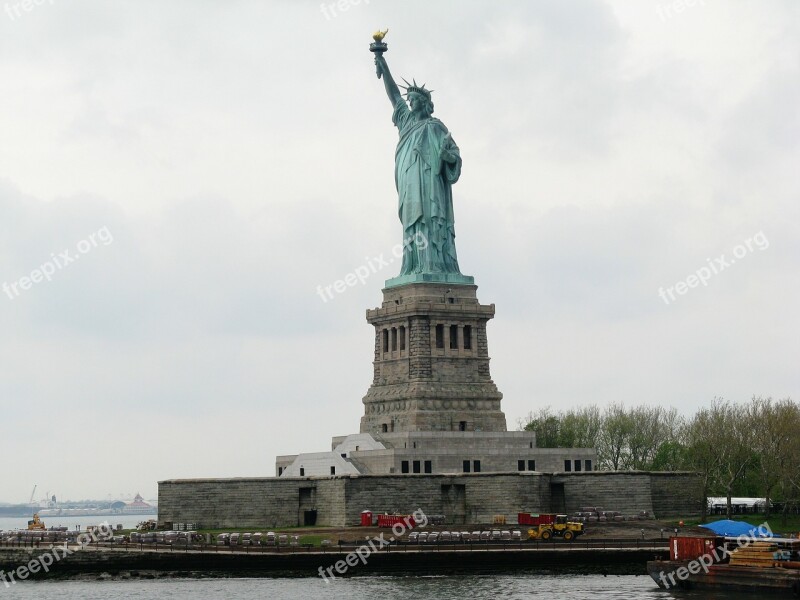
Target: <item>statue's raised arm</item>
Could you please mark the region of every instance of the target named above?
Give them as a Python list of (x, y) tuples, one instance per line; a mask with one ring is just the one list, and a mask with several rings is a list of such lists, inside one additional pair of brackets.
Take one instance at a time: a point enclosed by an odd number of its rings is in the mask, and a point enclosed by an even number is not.
[(386, 92), (393, 106), (396, 106), (397, 101), (402, 99), (402, 96), (398, 86), (394, 80), (385, 59), (382, 54), (376, 53), (375, 56), (375, 61), (376, 67), (382, 78), (383, 79)]
[(386, 91), (392, 105), (395, 106), (398, 100), (403, 99), (400, 91), (391, 74), (383, 55), (388, 49), (388, 45), (382, 41), (389, 29), (382, 31), (378, 30), (372, 36), (374, 41), (370, 46), (370, 51), (374, 52), (377, 78), (383, 78)]

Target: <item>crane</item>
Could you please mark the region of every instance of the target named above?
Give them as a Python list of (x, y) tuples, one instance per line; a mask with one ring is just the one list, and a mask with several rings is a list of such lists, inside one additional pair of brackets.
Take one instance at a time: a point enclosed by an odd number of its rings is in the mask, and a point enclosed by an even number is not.
[(37, 487), (36, 483), (31, 494), (30, 499), (28, 504), (30, 505), (34, 504), (34, 500), (35, 494)]

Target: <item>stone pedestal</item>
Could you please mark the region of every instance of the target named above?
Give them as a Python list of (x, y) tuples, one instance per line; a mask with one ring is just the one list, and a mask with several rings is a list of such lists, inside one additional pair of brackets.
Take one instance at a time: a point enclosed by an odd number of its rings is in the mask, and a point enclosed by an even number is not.
[(451, 283), (419, 283), (389, 287), (383, 290), (384, 301), (381, 307), (367, 311), (367, 321), (375, 327), (374, 379), (364, 399), (365, 413), (361, 421), (361, 432), (373, 434), (379, 440), (382, 433), (431, 431), (471, 431), (506, 432), (505, 414), (500, 409), (501, 395), (490, 376), (486, 324), (494, 315), (494, 305), (481, 305), (476, 296), (477, 286)]

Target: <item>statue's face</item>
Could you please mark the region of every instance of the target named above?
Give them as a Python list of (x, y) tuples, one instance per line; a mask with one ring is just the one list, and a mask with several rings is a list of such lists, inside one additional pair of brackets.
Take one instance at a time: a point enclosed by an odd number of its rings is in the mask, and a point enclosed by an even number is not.
[(409, 101), (410, 107), (412, 112), (419, 113), (425, 113), (425, 100), (420, 94), (416, 93), (410, 93), (409, 96)]

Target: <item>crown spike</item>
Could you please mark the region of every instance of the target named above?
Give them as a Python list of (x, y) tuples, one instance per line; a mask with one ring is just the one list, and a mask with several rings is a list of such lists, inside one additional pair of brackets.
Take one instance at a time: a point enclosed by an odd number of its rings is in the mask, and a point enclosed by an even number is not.
[(401, 85), (397, 86), (405, 89), (405, 95), (407, 96), (411, 93), (417, 93), (422, 95), (428, 98), (428, 100), (431, 100), (431, 92), (434, 90), (429, 90), (425, 88), (425, 84), (420, 85), (416, 83), (415, 77), (411, 79), (413, 83), (409, 83), (405, 78), (401, 77), (406, 84), (405, 86)]

